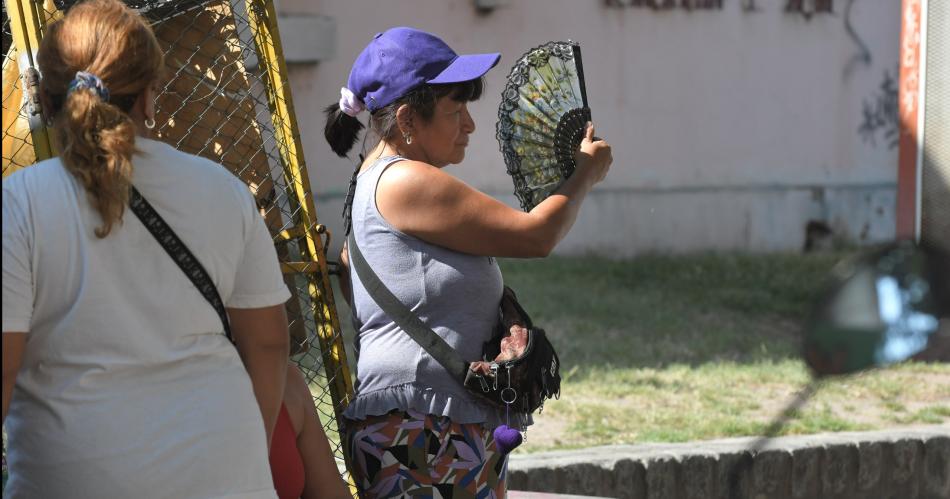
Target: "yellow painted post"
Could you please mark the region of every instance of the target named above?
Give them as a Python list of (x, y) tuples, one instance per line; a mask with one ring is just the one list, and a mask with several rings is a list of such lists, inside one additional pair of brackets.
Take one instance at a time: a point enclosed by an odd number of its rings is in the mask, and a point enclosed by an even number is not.
[(272, 119), (280, 150), (286, 181), (299, 203), (299, 225), (290, 231), (295, 236), (303, 232), (307, 262), (289, 262), (283, 265), (285, 272), (307, 272), (310, 282), (309, 289), (314, 306), (320, 308), (313, 312), (326, 320), (315, 320), (331, 395), (338, 422), (342, 421), (342, 410), (352, 397), (353, 390), (341, 335), (341, 330), (331, 290), (324, 246), (319, 234), (326, 229), (318, 225), (308, 177), (303, 164), (303, 151), (295, 116), (289, 84), (285, 77), (287, 73), (282, 51), (273, 3), (269, 0), (246, 0), (248, 20), (254, 37), (263, 79), (266, 83)]
[[(18, 0), (5, 0), (12, 37), (18, 58), (19, 72), (21, 76), (21, 91), (29, 102), (26, 106), (27, 117), (36, 161), (47, 159), (54, 155), (54, 150), (49, 133), (42, 118), (40, 103), (37, 95), (38, 77), (34, 55), (38, 49), (42, 30), (52, 16), (48, 15), (42, 1)], [(4, 168), (4, 175), (12, 172), (14, 168)], [(4, 130), (13, 124), (3, 123)], [(10, 113), (5, 112), (3, 117), (8, 117)], [(18, 112), (15, 119), (21, 119)]]

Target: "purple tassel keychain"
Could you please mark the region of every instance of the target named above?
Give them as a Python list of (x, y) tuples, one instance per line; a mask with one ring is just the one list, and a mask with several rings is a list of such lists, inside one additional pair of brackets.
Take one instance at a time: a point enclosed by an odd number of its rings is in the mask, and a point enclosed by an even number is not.
[[(521, 432), (514, 428), (510, 427), (510, 416), (509, 411), (511, 404), (517, 399), (517, 393), (510, 385), (510, 367), (508, 379), (509, 386), (503, 389), (501, 395), (501, 399), (506, 403), (506, 424), (498, 426), (493, 433), (496, 448), (502, 455), (506, 455), (516, 448), (524, 441)], [(511, 394), (511, 400), (507, 400), (505, 396), (507, 392)]]
[(517, 429), (509, 427), (508, 425), (501, 425), (494, 430), (493, 434), (497, 450), (503, 455), (506, 455), (521, 444), (523, 440), (521, 433)]

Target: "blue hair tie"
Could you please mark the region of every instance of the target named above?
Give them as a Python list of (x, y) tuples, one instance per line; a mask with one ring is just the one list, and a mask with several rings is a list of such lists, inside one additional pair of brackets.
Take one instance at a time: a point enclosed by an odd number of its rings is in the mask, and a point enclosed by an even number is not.
[(109, 92), (102, 80), (94, 74), (83, 71), (78, 71), (71, 82), (67, 91), (67, 96), (76, 90), (85, 89), (93, 90), (99, 97), (103, 101), (108, 101), (110, 96)]

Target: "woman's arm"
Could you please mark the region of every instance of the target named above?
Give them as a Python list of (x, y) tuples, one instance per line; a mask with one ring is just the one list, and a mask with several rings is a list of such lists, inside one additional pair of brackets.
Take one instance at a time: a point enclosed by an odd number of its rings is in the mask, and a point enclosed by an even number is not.
[(339, 472), (327, 438), (317, 415), (310, 390), (302, 374), (294, 365), (287, 368), (287, 382), (285, 402), (289, 410), (296, 410), (302, 413), (302, 422), (296, 441), (304, 465), (305, 483), (302, 499), (333, 499), (342, 498), (353, 499)]
[(26, 344), (27, 334), (16, 332), (2, 332), (2, 420), (4, 423), (7, 414), (16, 380), (17, 374), (21, 365), (22, 357)]
[(284, 391), (289, 345), (288, 324), (284, 304), (250, 309), (232, 308), (228, 309), (232, 333), (238, 350), (252, 381), (253, 389), (263, 417), (269, 449)]
[(575, 173), (554, 193), (527, 213), (510, 207), (479, 191), (439, 169), (421, 162), (409, 161), (399, 162), (390, 167), (380, 179), (377, 188), (377, 204), (382, 215), (397, 229), (431, 243), (461, 252), (478, 255), (506, 257), (529, 257), (546, 256), (567, 233), (575, 221), (582, 202), (593, 186), (604, 178), (612, 161), (611, 147), (604, 141), (595, 139), (593, 125), (588, 128), (576, 158), (578, 163)]

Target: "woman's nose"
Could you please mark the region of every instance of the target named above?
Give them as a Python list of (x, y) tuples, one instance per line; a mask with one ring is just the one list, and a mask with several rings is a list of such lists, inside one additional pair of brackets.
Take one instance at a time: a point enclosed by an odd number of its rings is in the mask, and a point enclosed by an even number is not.
[(472, 133), (476, 127), (475, 123), (471, 115), (466, 106), (463, 107), (462, 120), (462, 125), (463, 129), (468, 133)]

